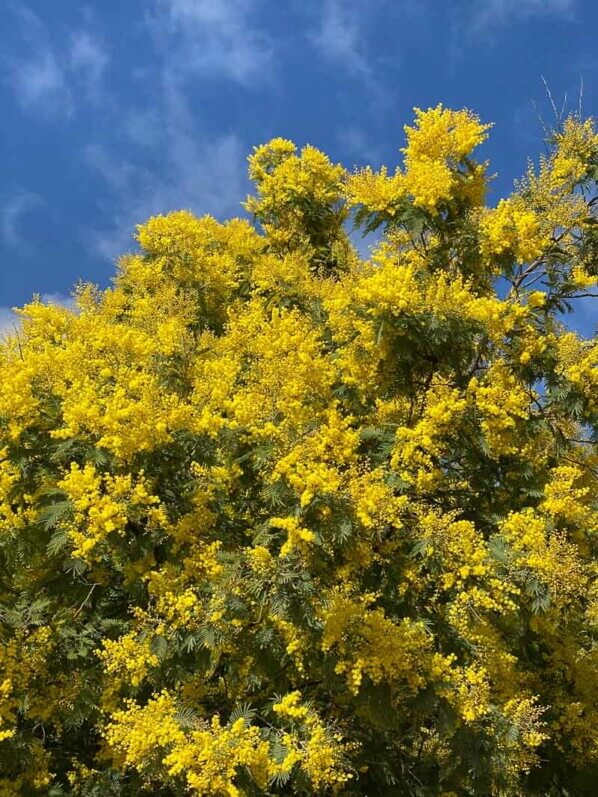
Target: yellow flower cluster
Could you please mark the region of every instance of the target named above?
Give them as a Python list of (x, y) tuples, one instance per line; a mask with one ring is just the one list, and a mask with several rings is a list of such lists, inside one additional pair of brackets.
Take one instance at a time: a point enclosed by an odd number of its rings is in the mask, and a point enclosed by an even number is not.
[[(460, 323), (482, 328), (493, 342), (502, 345), (506, 336), (521, 333), (531, 310), (525, 303), (501, 301), (497, 296), (480, 296), (462, 276), (451, 279), (444, 273), (430, 273), (428, 268), (412, 258), (408, 261), (386, 244), (374, 253), (373, 262), (367, 264), (356, 274), (350, 274), (331, 287), (324, 300), (335, 341), (339, 344), (336, 360), (341, 369), (341, 377), (348, 386), (362, 392), (364, 402), (374, 398), (380, 389), (385, 389), (395, 376), (392, 372), (392, 331), (407, 327), (403, 333), (407, 337), (410, 324), (416, 327), (424, 319), (431, 316), (440, 324)], [(533, 346), (542, 336), (528, 334)]]
[(176, 744), (172, 750), (164, 759), (169, 775), (182, 775), (192, 793), (207, 795), (227, 794), (231, 797), (241, 797), (242, 791), (233, 784), (239, 768), (245, 768), (250, 772), (258, 787), (265, 788), (272, 770), (268, 742), (261, 739), (258, 728), (247, 725), (244, 719), (239, 719), (227, 728), (222, 727), (216, 715), (210, 723), (209, 729), (192, 731), (184, 744)]
[(266, 784), (268, 769), (268, 744), (261, 741), (257, 729), (247, 727), (242, 719), (223, 729), (217, 716), (213, 717), (210, 724), (201, 723), (199, 729), (184, 732), (176, 718), (176, 705), (172, 695), (164, 692), (152, 698), (143, 708), (131, 700), (125, 710), (115, 712), (106, 730), (106, 740), (123, 765), (145, 771), (148, 759), (158, 754), (161, 766), (169, 776), (182, 776), (186, 787), (194, 793), (204, 795), (217, 795), (226, 794), (235, 797), (242, 794), (233, 783), (239, 768), (248, 767), (261, 787)]
[[(206, 356), (195, 364), (193, 403), (201, 408), (200, 417), (190, 423), (197, 431), (215, 434), (223, 427), (242, 428), (256, 437), (284, 436), (289, 427), (293, 431), (307, 423), (316, 409), (325, 409), (330, 404), (333, 375), (330, 364), (322, 354), (322, 342), (311, 320), (295, 310), (268, 309), (264, 300), (257, 299), (246, 308), (247, 312), (231, 321), (228, 335), (220, 340), (206, 341)], [(309, 402), (305, 396), (307, 384), (311, 391)]]
[[(159, 215), (152, 218), (145, 224), (138, 227), (138, 240), (145, 252), (157, 259), (160, 273), (172, 273), (180, 283), (200, 289), (204, 303), (204, 312), (218, 314), (222, 312), (222, 306), (246, 276), (249, 263), (259, 255), (263, 248), (263, 243), (249, 223), (241, 219), (234, 219), (222, 225), (210, 216), (198, 218), (188, 211), (178, 211), (165, 216)], [(126, 269), (123, 275), (128, 283), (140, 279), (156, 281), (156, 274), (141, 274), (144, 264), (137, 260), (125, 261)]]
[(387, 168), (383, 167), (379, 172), (373, 172), (369, 166), (348, 178), (346, 192), (349, 205), (366, 207), (370, 211), (385, 212), (391, 217), (396, 214), (402, 200), (411, 196), (413, 204), (435, 214), (440, 204), (451, 199), (454, 194), (459, 193), (470, 200), (472, 204), (479, 204), (483, 196), (483, 166), (464, 173), (458, 168), (474, 148), (484, 141), (491, 125), (482, 125), (477, 116), (468, 111), (453, 111), (439, 106), (425, 111), (415, 108), (416, 118), (414, 126), (404, 126), (408, 144), (402, 151), (405, 157), (405, 172), (398, 170), (389, 178)]
[(314, 542), (316, 538), (314, 532), (299, 525), (299, 520), (295, 517), (288, 517), (284, 518), (272, 518), (270, 522), (271, 526), (283, 530), (287, 532), (287, 538), (280, 550), (280, 557), (287, 557), (294, 549), (304, 550), (308, 547), (305, 543), (309, 544)]
[(238, 797), (245, 793), (235, 783), (241, 769), (248, 771), (258, 788), (263, 790), (272, 779), (282, 773), (287, 773), (298, 763), (316, 790), (343, 783), (353, 776), (343, 768), (344, 747), (338, 737), (333, 737), (313, 712), (297, 705), (301, 694), (297, 692), (286, 696), (272, 707), (276, 715), (301, 723), (300, 736), (285, 732), (280, 736), (285, 754), (280, 763), (274, 759), (268, 742), (262, 736), (258, 727), (250, 725), (242, 717), (223, 727), (218, 716), (214, 715), (210, 721), (198, 720), (185, 730), (177, 720), (177, 706), (174, 696), (166, 691), (151, 698), (144, 707), (130, 700), (125, 709), (114, 712), (105, 734), (112, 753), (123, 766), (136, 769), (150, 778), (147, 761), (158, 758), (160, 768), (171, 778), (180, 779), (191, 794)]
[[(190, 580), (193, 584), (196, 578), (201, 577), (202, 571), (202, 562), (193, 562), (194, 566), (190, 573), (190, 567), (184, 566), (184, 575), (180, 576), (166, 568), (153, 570), (147, 574), (145, 578), (148, 586), (148, 592), (155, 600), (155, 611), (162, 621), (156, 630), (160, 631), (164, 628), (172, 629), (197, 627), (202, 613), (202, 606), (197, 594), (193, 588), (186, 586), (186, 582)], [(219, 570), (208, 567), (207, 571), (213, 577), (217, 576)], [(197, 552), (197, 547), (193, 546), (192, 550)], [(218, 549), (219, 545), (213, 544)]]
[(140, 685), (147, 675), (150, 668), (158, 666), (159, 661), (156, 655), (150, 649), (150, 638), (139, 639), (136, 633), (132, 632), (114, 640), (104, 639), (102, 649), (97, 651), (107, 673), (111, 675), (121, 675), (124, 680), (134, 686)]
[(327, 652), (334, 650), (337, 658), (335, 672), (345, 675), (350, 689), (355, 695), (359, 692), (364, 676), (375, 684), (387, 682), (399, 691), (416, 692), (423, 688), (426, 682), (424, 662), (430, 649), (430, 638), (422, 623), (404, 619), (398, 623), (387, 617), (381, 608), (369, 608), (375, 600), (375, 596), (366, 594), (354, 599), (341, 588), (330, 595), (322, 614), (324, 626), (322, 641), (322, 651)]
[(308, 506), (316, 495), (324, 495), (337, 492), (341, 485), (341, 475), (338, 467), (354, 462), (359, 433), (351, 428), (352, 417), (342, 417), (334, 406), (325, 414), (325, 419), (315, 432), (307, 436), (286, 455), (279, 460), (273, 474), (274, 478), (284, 478), (300, 495), (300, 503), (302, 507)]
[(371, 167), (367, 167), (349, 177), (347, 181), (346, 194), (347, 200), (351, 206), (364, 206), (373, 211), (384, 212), (392, 216), (396, 213), (398, 202), (405, 197), (404, 178), (399, 169), (389, 178), (387, 167), (383, 166), (379, 172), (374, 172)]
[(391, 466), (399, 470), (400, 475), (405, 481), (413, 482), (421, 489), (428, 489), (443, 474), (436, 464), (443, 452), (444, 437), (454, 432), (459, 417), (465, 409), (467, 402), (457, 389), (451, 389), (440, 381), (431, 386), (425, 397), (425, 408), (419, 421), (412, 427), (402, 426), (396, 430), (396, 443), (391, 456)]
[(436, 160), (424, 154), (413, 155), (409, 154), (406, 157), (406, 168), (404, 184), (406, 193), (413, 197), (413, 203), (415, 207), (421, 207), (434, 214), (439, 204), (450, 199), (455, 189), (456, 180), (449, 166), (442, 160)]
[(294, 143), (277, 137), (265, 145), (255, 148), (249, 159), (249, 176), (256, 183), (257, 196), (249, 196), (243, 206), (261, 220), (268, 235), (270, 244), (287, 251), (296, 247), (309, 247), (321, 241), (323, 234), (337, 233), (343, 218), (341, 202), (345, 172), (342, 166), (333, 164), (324, 153), (309, 145), (304, 147), (298, 156)]
[(348, 490), (354, 508), (355, 516), (366, 529), (376, 529), (390, 523), (396, 529), (402, 528), (402, 516), (409, 503), (408, 496), (396, 496), (387, 483), (387, 475), (383, 469), (374, 469), (361, 473), (357, 472), (350, 475)]
[(310, 201), (327, 205), (338, 199), (340, 185), (344, 175), (344, 169), (339, 165), (332, 165), (327, 156), (312, 146), (304, 146), (300, 156), (296, 156), (296, 147), (292, 142), (281, 139), (273, 139), (270, 143), (256, 148), (249, 158), (249, 177), (256, 182), (260, 199), (248, 201), (248, 209), (254, 212), (266, 212), (274, 209), (278, 210), (287, 203), (309, 197)]
[(285, 695), (273, 705), (273, 711), (279, 717), (290, 720), (294, 726), (303, 726), (306, 741), (294, 740), (290, 733), (285, 734), (283, 738), (287, 753), (280, 767), (281, 772), (289, 771), (297, 762), (317, 790), (331, 785), (336, 789), (352, 779), (354, 774), (346, 771), (344, 755), (348, 746), (342, 743), (342, 735), (333, 734), (324, 726), (314, 710), (301, 702), (301, 692), (297, 690)]
[(487, 674), (483, 667), (469, 666), (453, 674), (453, 690), (449, 690), (447, 694), (448, 699), (455, 702), (461, 716), (466, 723), (474, 722), (489, 714), (491, 692)]
[(439, 517), (431, 512), (420, 518), (424, 539), (430, 543), (426, 550), (427, 555), (440, 555), (442, 568), (442, 586), (446, 589), (458, 588), (462, 589), (471, 578), (483, 577), (491, 571), (489, 549), (470, 521)]
[(569, 602), (585, 592), (588, 586), (588, 573), (579, 555), (577, 546), (569, 541), (564, 534), (557, 531), (549, 533), (546, 520), (532, 509), (528, 508), (516, 513), (511, 513), (501, 526), (501, 533), (510, 545), (512, 552), (511, 566), (518, 570), (530, 571), (549, 587), (553, 600)]
[(564, 377), (586, 398), (590, 409), (594, 409), (598, 404), (598, 345), (592, 341), (582, 341), (572, 332), (563, 334), (558, 343), (560, 359), (559, 370)]
[(0, 532), (12, 533), (24, 527), (29, 522), (33, 521), (38, 514), (32, 505), (33, 496), (19, 489), (19, 469), (9, 460), (7, 449), (0, 449)]
[(273, 626), (282, 639), (285, 647), (285, 652), (291, 659), (298, 673), (303, 674), (305, 671), (304, 654), (308, 652), (308, 639), (307, 635), (297, 628), (296, 625), (275, 613), (271, 613), (269, 618)]
[(495, 457), (515, 452), (521, 440), (517, 432), (520, 422), (528, 418), (530, 398), (515, 375), (509, 371), (503, 362), (496, 362), (486, 373), (482, 382), (475, 377), (469, 383), (468, 390), (473, 400), (475, 407), (481, 418), (480, 426), (483, 432), (489, 449)]
[(469, 155), (475, 148), (486, 140), (491, 124), (481, 124), (477, 115), (468, 110), (453, 111), (439, 104), (434, 108), (426, 110), (415, 108), (415, 125), (405, 125), (407, 145), (403, 152), (412, 157), (426, 156), (436, 160), (444, 160), (448, 159), (459, 160)]
[(541, 504), (542, 511), (557, 521), (573, 527), (582, 527), (589, 535), (598, 531), (598, 510), (592, 508), (593, 499), (592, 484), (585, 472), (577, 465), (562, 465), (550, 470), (550, 478), (544, 488), (544, 498)]
[(58, 484), (59, 488), (65, 492), (74, 509), (73, 521), (66, 527), (73, 544), (73, 555), (92, 560), (94, 549), (114, 533), (123, 535), (126, 530), (128, 519), (144, 515), (153, 524), (166, 524), (164, 512), (158, 507), (159, 499), (150, 494), (142, 472), (134, 483), (131, 473), (119, 476), (101, 475), (92, 464), (88, 463), (82, 469), (77, 463), (73, 462), (68, 473)]
[(495, 209), (487, 211), (483, 217), (480, 226), (482, 255), (488, 259), (495, 255), (511, 254), (518, 262), (529, 262), (540, 256), (548, 247), (550, 242), (542, 233), (540, 221), (536, 214), (517, 199), (502, 199)]
[(504, 712), (516, 730), (518, 738), (513, 751), (517, 758), (517, 762), (513, 769), (526, 772), (530, 770), (537, 762), (538, 758), (536, 750), (548, 737), (545, 731), (545, 723), (542, 722), (543, 708), (537, 705), (537, 697), (518, 697), (508, 701), (504, 707)]
[[(415, 124), (404, 126), (408, 144), (403, 150), (405, 157), (405, 186), (407, 193), (413, 195), (413, 204), (435, 212), (439, 203), (448, 201), (459, 187), (461, 174), (457, 169), (460, 162), (470, 154), (472, 150), (484, 141), (491, 126), (481, 124), (477, 116), (469, 111), (453, 111), (438, 105), (423, 112), (420, 107), (415, 109)], [(466, 191), (471, 187), (467, 185)]]
[[(32, 718), (37, 716), (40, 709), (39, 701), (35, 696), (35, 684), (48, 678), (47, 659), (52, 651), (51, 630), (45, 626), (28, 632), (20, 631), (10, 640), (0, 642), (0, 743), (15, 736), (18, 728), (18, 716), (24, 709), (25, 715)], [(26, 699), (29, 692), (30, 698)]]
[(273, 705), (273, 711), (278, 715), (296, 720), (303, 720), (307, 717), (309, 712), (307, 707), (300, 704), (301, 694), (298, 690), (287, 694), (279, 701)]
[(8, 419), (7, 431), (9, 439), (17, 440), (24, 428), (34, 421), (38, 411), (39, 403), (35, 393), (35, 383), (39, 378), (36, 368), (31, 364), (24, 364), (19, 362), (20, 357), (16, 342), (12, 341), (5, 344), (2, 358), (3, 370), (6, 374), (0, 384), (0, 418)]
[(570, 115), (565, 121), (561, 130), (555, 136), (556, 150), (552, 165), (552, 178), (557, 185), (566, 181), (577, 183), (584, 177), (587, 171), (587, 165), (598, 152), (598, 135), (594, 128), (593, 120), (589, 119), (582, 121)]
[(486, 541), (471, 521), (458, 519), (452, 514), (442, 515), (418, 506), (417, 511), (423, 550), (421, 564), (418, 574), (414, 578), (421, 588), (425, 587), (444, 592), (449, 601), (446, 608), (447, 614), (454, 628), (460, 635), (479, 646), (485, 646), (488, 641), (487, 618), (496, 613), (506, 615), (516, 611), (517, 586), (505, 579)]

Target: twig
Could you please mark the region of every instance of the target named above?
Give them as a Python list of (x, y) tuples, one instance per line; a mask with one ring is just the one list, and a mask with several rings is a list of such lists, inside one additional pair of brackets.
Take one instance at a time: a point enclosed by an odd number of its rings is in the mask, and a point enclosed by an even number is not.
[(79, 607), (74, 613), (73, 618), (76, 618), (83, 609), (86, 604), (89, 600), (96, 586), (99, 586), (99, 583), (94, 583), (88, 593), (86, 597), (82, 603)]
[(548, 84), (544, 76), (541, 74), (541, 80), (544, 86), (552, 108), (558, 128), (560, 125), (560, 116), (553, 98)]

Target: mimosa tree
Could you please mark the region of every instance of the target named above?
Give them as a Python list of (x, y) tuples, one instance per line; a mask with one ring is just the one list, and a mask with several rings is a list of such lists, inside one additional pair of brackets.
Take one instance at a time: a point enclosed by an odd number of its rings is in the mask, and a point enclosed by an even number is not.
[[(0, 795), (420, 795), (591, 795), (598, 780), (598, 657), (597, 506), (598, 342), (569, 330), (564, 312), (593, 289), (598, 271), (598, 139), (591, 122), (571, 117), (552, 135), (548, 153), (495, 208), (485, 204), (487, 166), (471, 155), (489, 131), (473, 113), (437, 108), (417, 114), (407, 131), (402, 168), (348, 172), (315, 148), (277, 139), (255, 149), (248, 162), (255, 191), (245, 204), (253, 220), (218, 221), (183, 211), (152, 218), (138, 229), (139, 252), (122, 257), (112, 289), (77, 288), (75, 310), (34, 302), (23, 308), (21, 329), (0, 346)], [(380, 233), (369, 259), (359, 258), (347, 229)]]

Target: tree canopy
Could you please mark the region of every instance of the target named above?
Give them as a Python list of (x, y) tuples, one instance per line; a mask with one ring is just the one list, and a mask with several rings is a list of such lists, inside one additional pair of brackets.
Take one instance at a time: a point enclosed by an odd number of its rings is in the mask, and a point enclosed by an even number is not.
[[(252, 151), (248, 170), (256, 188), (244, 205), (252, 218), (221, 222), (184, 211), (154, 217), (138, 228), (139, 251), (122, 256), (112, 288), (77, 287), (74, 309), (34, 301), (23, 308), (21, 328), (0, 345), (0, 795), (397, 795), (591, 795), (598, 780), (598, 630), (597, 507), (598, 341), (575, 333), (565, 323), (567, 310), (593, 290), (598, 272), (598, 137), (591, 122), (571, 115), (550, 135), (546, 153), (495, 207), (486, 205), (487, 165), (471, 155), (490, 130), (474, 113), (438, 107), (417, 113), (406, 133), (402, 167), (348, 171), (315, 148), (277, 139)], [(365, 259), (354, 246), (360, 232), (377, 239)]]

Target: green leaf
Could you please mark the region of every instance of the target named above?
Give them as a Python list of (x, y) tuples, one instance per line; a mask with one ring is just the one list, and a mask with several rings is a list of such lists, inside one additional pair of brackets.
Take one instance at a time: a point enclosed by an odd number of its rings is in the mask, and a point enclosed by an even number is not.
[(67, 500), (68, 501), (61, 501), (43, 508), (39, 514), (39, 520), (47, 531), (53, 527), (62, 520), (68, 518), (72, 513), (74, 508), (72, 502)]

